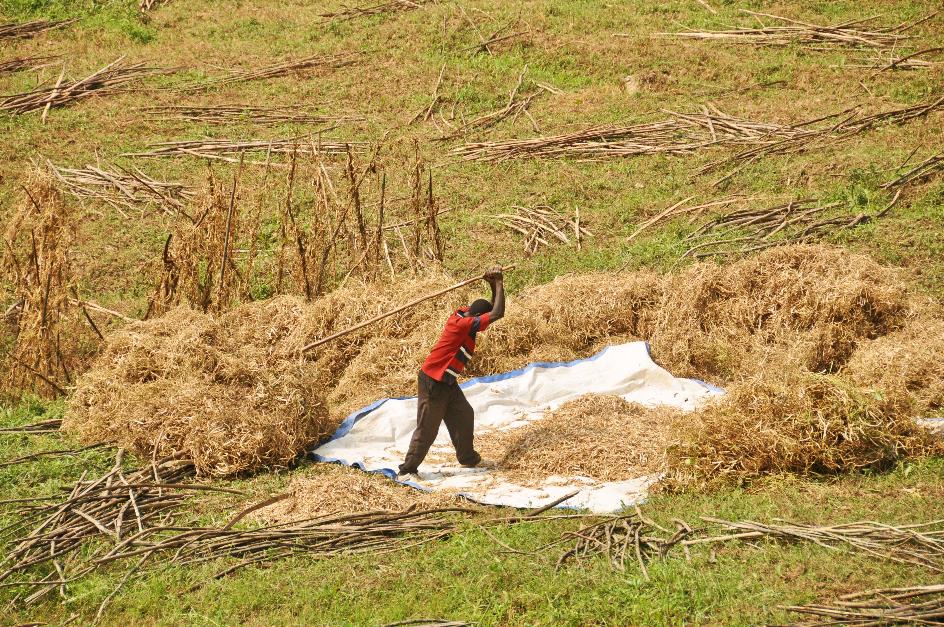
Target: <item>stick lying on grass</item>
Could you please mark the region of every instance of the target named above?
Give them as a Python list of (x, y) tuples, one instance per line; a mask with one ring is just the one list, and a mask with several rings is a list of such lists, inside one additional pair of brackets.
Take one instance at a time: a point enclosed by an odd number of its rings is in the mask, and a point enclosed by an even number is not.
[(78, 18), (68, 20), (50, 21), (41, 19), (23, 23), (15, 23), (13, 22), (0, 24), (0, 39), (13, 38), (30, 38), (39, 33), (54, 29), (63, 27), (76, 22)]
[(148, 67), (144, 63), (123, 64), (124, 56), (82, 79), (63, 82), (64, 73), (60, 75), (59, 81), (53, 87), (41, 87), (24, 93), (8, 96), (0, 101), (0, 111), (8, 111), (14, 114), (19, 114), (61, 106), (92, 96), (113, 93), (132, 82), (144, 77), (164, 73), (165, 70)]
[(10, 435), (15, 434), (41, 434), (58, 433), (62, 424), (62, 419), (52, 419), (15, 427), (0, 428), (0, 435), (6, 434)]
[(904, 33), (909, 30), (933, 17), (936, 13), (911, 23), (903, 23), (895, 27), (870, 30), (861, 30), (862, 25), (876, 19), (871, 17), (828, 26), (815, 24), (764, 13), (742, 10), (742, 12), (757, 19), (766, 18), (783, 25), (762, 25), (758, 28), (740, 28), (721, 31), (685, 31), (673, 33), (655, 33), (660, 37), (667, 37), (710, 40), (737, 43), (780, 46), (796, 43), (815, 49), (828, 49), (836, 47), (894, 48), (912, 37)]
[(940, 173), (944, 173), (944, 151), (939, 153), (928, 158), (896, 178), (883, 184), (881, 187), (887, 189), (904, 186), (923, 181)]
[(154, 118), (200, 122), (211, 124), (223, 124), (239, 122), (249, 122), (261, 125), (271, 125), (285, 123), (312, 124), (329, 124), (334, 125), (350, 122), (364, 121), (362, 116), (334, 116), (313, 114), (296, 107), (286, 106), (260, 107), (245, 105), (222, 105), (220, 106), (167, 106), (146, 108), (142, 112)]

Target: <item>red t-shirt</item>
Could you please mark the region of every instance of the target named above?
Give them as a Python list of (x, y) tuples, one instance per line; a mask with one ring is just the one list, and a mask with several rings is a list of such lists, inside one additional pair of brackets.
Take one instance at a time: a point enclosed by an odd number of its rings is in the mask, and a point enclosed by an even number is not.
[(450, 316), (440, 337), (422, 365), (422, 371), (435, 380), (443, 382), (455, 382), (457, 377), (464, 369), (475, 350), (475, 339), (477, 332), (483, 331), (488, 327), (490, 320), (489, 312), (476, 316), (469, 315), (469, 307), (462, 307)]

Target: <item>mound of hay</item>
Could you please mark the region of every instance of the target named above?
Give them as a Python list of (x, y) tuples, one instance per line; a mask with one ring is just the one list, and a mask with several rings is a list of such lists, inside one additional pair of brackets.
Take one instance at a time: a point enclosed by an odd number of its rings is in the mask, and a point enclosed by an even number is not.
[(458, 495), (445, 492), (424, 492), (393, 482), (381, 475), (334, 464), (320, 464), (315, 468), (294, 477), (289, 486), (290, 497), (260, 509), (249, 515), (252, 519), (268, 524), (278, 524), (341, 512), (347, 513), (371, 510), (384, 510), (399, 511), (412, 506), (423, 508), (448, 507), (476, 507), (471, 503)]
[(896, 331), (912, 313), (915, 304), (899, 274), (861, 255), (825, 246), (801, 245), (776, 248), (729, 265), (698, 264), (668, 278), (650, 344), (656, 361), (677, 376), (695, 377), (721, 383), (741, 378), (767, 363), (791, 363), (813, 372), (835, 372), (848, 360), (858, 343)]
[(112, 336), (94, 368), (81, 378), (63, 425), (88, 442), (111, 441), (146, 456), (182, 455), (192, 459), (200, 475), (227, 476), (264, 467), (284, 466), (337, 426), (329, 421), (322, 393), (311, 385), (313, 366), (269, 349), (293, 331), (299, 305), (294, 299), (284, 298), (249, 307), (251, 324), (246, 324), (246, 312), (239, 308), (217, 319), (180, 306), (161, 318), (132, 324)]
[(944, 407), (944, 319), (921, 316), (910, 321), (903, 329), (860, 345), (853, 354), (844, 372), (859, 385), (890, 391), (907, 392), (913, 400), (916, 414), (922, 416), (941, 411)]
[(903, 395), (860, 389), (837, 375), (824, 375), (789, 369), (780, 372), (771, 371), (731, 386), (724, 397), (698, 410), (677, 423), (680, 442), (669, 449), (668, 460), (676, 484), (710, 484), (722, 482), (742, 482), (768, 473), (829, 474), (885, 467), (907, 457), (919, 456), (941, 450), (939, 442), (913, 420), (911, 402)]
[(660, 472), (665, 469), (665, 453), (678, 410), (669, 407), (649, 408), (629, 402), (618, 396), (590, 394), (571, 401), (518, 429), (490, 433), (476, 438), (476, 447), (486, 460), (493, 460), (497, 469), (513, 480), (527, 484), (553, 475), (582, 476), (602, 481), (620, 481)]
[[(140, 452), (181, 452), (193, 456), (202, 472), (219, 475), (284, 463), (328, 433), (348, 414), (380, 398), (414, 394), (417, 371), (451, 311), (488, 292), (484, 283), (435, 299), (318, 348), (299, 359), (301, 346), (451, 284), (454, 280), (440, 273), (389, 284), (368, 284), (356, 281), (310, 304), (288, 296), (247, 304), (217, 317), (179, 309), (158, 320), (132, 325), (111, 339), (104, 355), (80, 381), (65, 425), (89, 441), (116, 440)], [(742, 381), (748, 391), (757, 371), (849, 372), (852, 380), (927, 407), (940, 407), (940, 368), (922, 347), (920, 328), (908, 332), (910, 321), (925, 318), (944, 325), (927, 304), (910, 293), (902, 277), (867, 258), (836, 248), (805, 245), (773, 249), (729, 265), (699, 264), (665, 277), (647, 272), (568, 275), (509, 298), (507, 317), (481, 335), (469, 375), (493, 374), (519, 368), (533, 361), (558, 361), (587, 357), (608, 344), (650, 338), (655, 360), (677, 376), (692, 376), (728, 385)], [(753, 407), (735, 390), (739, 406), (727, 412), (749, 422), (754, 409), (767, 412), (767, 421), (802, 408), (834, 415), (836, 395), (799, 398), (759, 385), (765, 402)], [(631, 464), (637, 463), (622, 433), (607, 430), (614, 421), (603, 419), (581, 428)], [(569, 455), (547, 461), (543, 467), (552, 474), (579, 472), (595, 478), (615, 477), (612, 463), (574, 468)], [(906, 343), (916, 345), (894, 359), (910, 364), (902, 374), (878, 366), (887, 351)], [(601, 413), (637, 419), (643, 414), (615, 406)], [(543, 450), (536, 431), (530, 448)], [(589, 406), (573, 415), (594, 414)], [(788, 427), (785, 440), (799, 433)]]

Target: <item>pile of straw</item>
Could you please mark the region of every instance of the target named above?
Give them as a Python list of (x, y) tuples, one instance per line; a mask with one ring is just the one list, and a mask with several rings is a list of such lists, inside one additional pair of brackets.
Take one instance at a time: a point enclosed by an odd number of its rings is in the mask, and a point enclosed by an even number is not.
[(923, 315), (911, 320), (900, 330), (860, 345), (853, 354), (844, 371), (853, 381), (862, 386), (886, 390), (895, 390), (907, 392), (914, 402), (916, 415), (923, 416), (944, 409), (944, 329), (944, 319)]
[[(910, 438), (912, 410), (940, 407), (940, 367), (933, 357), (936, 348), (922, 337), (922, 328), (944, 326), (935, 308), (908, 291), (899, 274), (864, 257), (829, 247), (807, 245), (778, 248), (728, 265), (698, 264), (665, 277), (650, 272), (567, 275), (509, 298), (508, 316), (479, 336), (479, 346), (468, 373), (472, 375), (502, 373), (535, 362), (584, 358), (610, 344), (649, 337), (655, 360), (677, 376), (691, 376), (733, 386), (730, 399), (703, 414), (704, 431), (693, 430), (675, 458), (743, 474), (773, 471), (819, 472), (862, 467), (921, 450)], [(81, 380), (67, 423), (91, 441), (116, 439), (140, 451), (189, 452), (203, 473), (226, 474), (284, 462), (334, 429), (348, 414), (380, 398), (415, 394), (416, 373), (451, 310), (485, 294), (488, 288), (472, 286), (431, 301), (333, 341), (299, 357), (302, 346), (452, 284), (448, 276), (432, 273), (394, 283), (369, 283), (353, 278), (342, 288), (309, 303), (289, 296), (245, 305), (218, 316), (176, 309), (168, 317), (132, 326), (113, 338), (98, 365)], [(578, 425), (588, 438), (573, 436), (560, 459), (542, 458), (541, 424), (513, 437), (532, 438), (518, 450), (536, 451), (534, 461), (519, 455), (523, 469), (533, 462), (550, 472), (580, 472), (596, 477), (610, 477), (598, 467), (572, 468), (573, 459), (623, 459), (629, 467), (641, 463), (627, 446), (635, 440), (612, 424), (612, 416), (639, 419), (638, 409), (595, 398), (561, 410), (562, 422)], [(757, 373), (795, 372), (794, 381), (756, 380)], [(828, 377), (808, 377), (810, 373), (843, 375), (863, 388)], [(752, 441), (720, 444), (720, 434)], [(889, 373), (887, 359), (906, 365)], [(875, 399), (869, 388), (880, 389), (883, 400)], [(666, 440), (657, 434), (652, 439), (663, 447)]]
[(769, 363), (793, 363), (813, 372), (835, 372), (846, 362), (860, 342), (895, 332), (920, 304), (911, 294), (899, 274), (863, 256), (824, 246), (802, 245), (777, 248), (728, 265), (698, 264), (668, 278), (650, 339), (655, 360), (677, 376), (695, 377), (723, 383), (744, 377)]
[[(320, 391), (311, 385), (313, 366), (269, 350), (270, 345), (292, 332), (297, 315), (290, 304), (279, 299), (260, 305), (237, 309), (216, 319), (181, 307), (158, 319), (133, 323), (111, 337), (96, 366), (80, 379), (63, 426), (78, 433), (84, 441), (113, 441), (140, 454), (163, 456), (178, 455), (191, 459), (200, 475), (227, 476), (261, 468), (285, 465), (333, 429)], [(259, 326), (243, 324), (248, 314), (256, 322)]]
[(809, 373), (798, 368), (758, 373), (754, 378), (733, 384), (722, 399), (706, 406), (677, 424), (681, 441), (669, 449), (668, 458), (673, 477), (669, 484), (694, 485), (744, 481), (769, 473), (832, 474), (870, 468), (885, 468), (902, 459), (941, 451), (941, 443), (914, 421), (910, 399), (896, 390), (877, 391), (857, 387), (840, 376)]
[(399, 511), (411, 507), (428, 508), (471, 505), (468, 501), (457, 495), (446, 492), (424, 492), (391, 481), (382, 475), (335, 464), (318, 464), (293, 477), (287, 492), (289, 496), (256, 511), (251, 515), (252, 519), (269, 524), (277, 524), (336, 513), (347, 513), (374, 510)]
[(496, 468), (514, 480), (526, 483), (553, 475), (582, 476), (601, 481), (620, 481), (660, 472), (665, 469), (665, 452), (678, 411), (669, 407), (649, 408), (629, 402), (618, 396), (590, 394), (571, 401), (518, 429), (490, 433), (476, 439), (476, 447), (487, 460), (494, 460)]

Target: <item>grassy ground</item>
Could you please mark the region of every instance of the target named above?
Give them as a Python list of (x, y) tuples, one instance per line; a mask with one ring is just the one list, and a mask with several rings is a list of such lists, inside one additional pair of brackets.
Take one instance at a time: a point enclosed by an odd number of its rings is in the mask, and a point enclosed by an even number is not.
[[(807, 196), (842, 201), (862, 212), (884, 207), (891, 195), (879, 188), (914, 151), (914, 162), (944, 147), (944, 113), (900, 127), (881, 127), (842, 143), (795, 155), (764, 158), (716, 188), (717, 174), (696, 175), (701, 166), (726, 154), (715, 149), (679, 157), (652, 156), (587, 163), (567, 159), (489, 164), (457, 162), (447, 152), (466, 141), (531, 137), (537, 133), (524, 117), (447, 142), (438, 141), (444, 121), (408, 122), (427, 106), (441, 70), (444, 117), (459, 121), (502, 106), (520, 73), (562, 91), (537, 98), (530, 109), (541, 134), (558, 134), (591, 125), (662, 119), (662, 110), (691, 111), (710, 101), (732, 115), (791, 123), (860, 105), (868, 113), (921, 102), (942, 93), (944, 65), (921, 71), (874, 72), (854, 66), (865, 53), (850, 50), (812, 51), (799, 47), (749, 47), (655, 38), (657, 32), (754, 24), (738, 9), (747, 8), (825, 23), (876, 15), (881, 26), (912, 20), (940, 7), (932, 0), (736, 3), (707, 0), (716, 12), (693, 0), (616, 3), (552, 0), (439, 2), (417, 11), (328, 23), (318, 15), (341, 7), (341, 1), (228, 3), (172, 0), (142, 19), (132, 0), (0, 0), (2, 20), (79, 17), (77, 24), (29, 40), (0, 42), (0, 58), (60, 53), (78, 78), (120, 57), (181, 70), (147, 81), (142, 88), (53, 110), (44, 126), (38, 114), (0, 117), (0, 215), (6, 220), (15, 209), (32, 160), (46, 158), (71, 168), (100, 160), (141, 168), (154, 177), (202, 185), (207, 166), (195, 159), (143, 160), (121, 156), (157, 141), (205, 137), (285, 137), (313, 130), (289, 125), (259, 128), (247, 121), (221, 126), (152, 120), (140, 111), (145, 106), (179, 104), (301, 105), (314, 112), (363, 116), (364, 120), (329, 132), (335, 138), (376, 142), (386, 136), (384, 154), (394, 188), (403, 189), (407, 174), (403, 164), (415, 144), (433, 169), (440, 204), (457, 209), (441, 219), (447, 239), (445, 266), (459, 276), (492, 261), (520, 260), (511, 287), (543, 282), (563, 273), (623, 267), (668, 269), (676, 263), (692, 224), (675, 222), (630, 242), (626, 239), (646, 217), (689, 195), (704, 201), (730, 194), (747, 194), (758, 205)], [(611, 574), (602, 563), (554, 572), (554, 555), (535, 558), (506, 554), (473, 526), (460, 536), (407, 554), (314, 561), (297, 558), (182, 592), (217, 568), (154, 570), (119, 594), (104, 622), (159, 624), (372, 624), (425, 615), (475, 620), (484, 623), (756, 623), (788, 620), (778, 605), (824, 599), (857, 588), (932, 581), (929, 573), (811, 547), (743, 546), (724, 548), (713, 562), (707, 552), (653, 566), (651, 583), (637, 573)], [(646, 508), (657, 519), (706, 515), (767, 520), (773, 517), (824, 522), (866, 518), (919, 522), (940, 517), (944, 464), (936, 461), (903, 466), (887, 474), (828, 481), (771, 480), (748, 490), (655, 498)], [(74, 203), (79, 214), (73, 258), (83, 296), (132, 316), (141, 315), (159, 278), (161, 248), (176, 219), (150, 211), (125, 216), (106, 205)], [(944, 298), (944, 181), (939, 178), (908, 189), (888, 217), (835, 238), (836, 243), (906, 268), (915, 283), (937, 298)], [(522, 242), (490, 218), (510, 207), (542, 202), (569, 212), (579, 206), (583, 222), (595, 235), (580, 249), (558, 245), (522, 260)], [(3, 498), (53, 493), (87, 469), (104, 469), (110, 462), (102, 451), (78, 457), (0, 468)], [(343, 52), (361, 53), (351, 67), (187, 92), (181, 87), (232, 68), (254, 68), (283, 58)], [(0, 622), (89, 620), (122, 574), (118, 569), (77, 584), (68, 601), (5, 614)], [(0, 436), (0, 460), (69, 443), (57, 437)], [(499, 534), (513, 546), (534, 547), (562, 532), (563, 524), (541, 523)], [(278, 212), (284, 180), (264, 189), (261, 169), (251, 167), (243, 176), (247, 195), (260, 191), (268, 219)], [(0, 76), (0, 93), (14, 93), (57, 78), (58, 65), (41, 70)], [(5, 408), (2, 421), (12, 425), (62, 410), (62, 404), (23, 403)], [(462, 50), (478, 43), (476, 28), (487, 34), (505, 26), (525, 34), (495, 46), (491, 54)], [(225, 519), (239, 504), (211, 497), (195, 503), (195, 517)], [(944, 46), (940, 17), (916, 28), (914, 49)], [(239, 482), (240, 488), (261, 496), (288, 483), (285, 473)], [(233, 176), (234, 166), (215, 163), (212, 170), (223, 181)], [(12, 597), (10, 588), (0, 588), (0, 603)]]
[[(459, 535), (409, 552), (318, 560), (296, 558), (242, 571), (216, 582), (210, 576), (230, 564), (223, 559), (199, 568), (157, 566), (131, 581), (111, 605), (102, 624), (177, 624), (210, 625), (331, 624), (376, 625), (420, 616), (458, 619), (484, 624), (742, 624), (783, 623), (791, 618), (780, 606), (830, 599), (847, 592), (874, 587), (931, 583), (936, 580), (933, 573), (864, 556), (806, 545), (782, 545), (765, 542), (693, 550), (690, 563), (679, 554), (650, 566), (650, 582), (633, 566), (625, 573), (613, 572), (603, 560), (556, 570), (557, 548), (529, 556), (508, 553), (472, 523)], [(864, 519), (895, 523), (930, 521), (940, 517), (940, 500), (944, 494), (944, 460), (905, 464), (885, 474), (852, 476), (831, 480), (771, 478), (749, 490), (731, 489), (707, 495), (667, 495), (654, 497), (643, 510), (662, 525), (677, 517), (696, 524), (700, 516), (769, 521), (776, 518), (813, 523), (845, 522)], [(49, 494), (77, 479), (83, 470), (104, 471), (112, 463), (105, 452), (88, 452), (74, 459), (42, 461), (0, 469), (4, 499)], [(72, 584), (66, 602), (53, 599), (31, 609), (7, 611), (5, 622), (43, 621), (54, 624), (77, 616), (78, 623), (88, 622), (131, 564), (123, 564)], [(259, 500), (285, 487), (292, 473), (269, 475), (224, 484), (248, 492), (252, 497), (213, 496), (195, 499), (184, 519), (220, 524), (250, 501)], [(579, 526), (571, 521), (545, 521), (494, 531), (502, 542), (520, 550), (532, 550)], [(0, 454), (5, 459), (32, 452), (69, 446), (61, 436), (0, 436)], [(0, 427), (59, 415), (62, 406), (37, 403), (0, 414)], [(14, 590), (0, 588), (0, 603), (7, 604)], [(12, 519), (3, 515), (0, 525)]]

